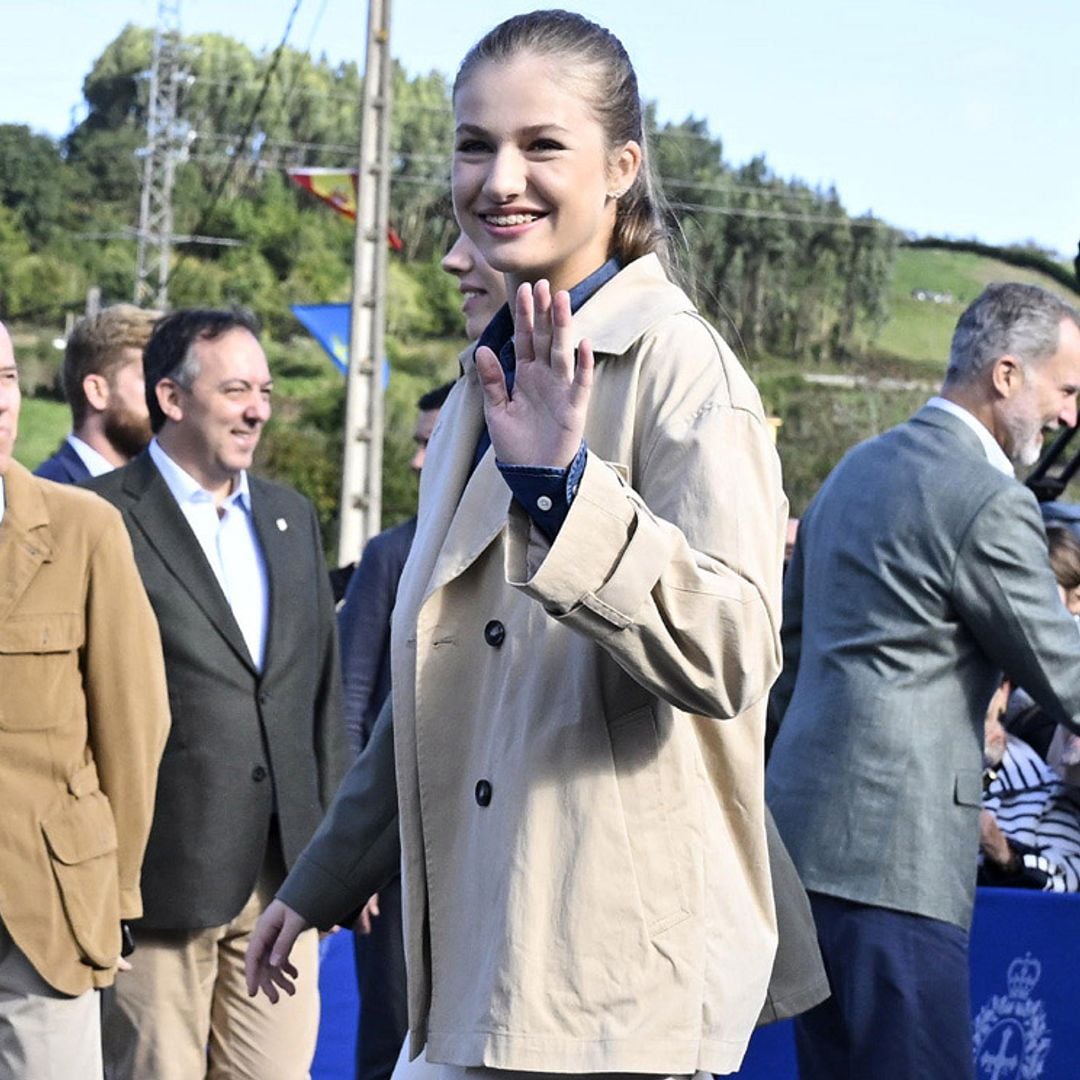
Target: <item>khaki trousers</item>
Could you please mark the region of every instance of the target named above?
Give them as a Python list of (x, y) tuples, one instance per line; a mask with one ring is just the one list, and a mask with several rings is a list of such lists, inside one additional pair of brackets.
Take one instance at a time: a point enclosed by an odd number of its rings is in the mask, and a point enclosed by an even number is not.
[(75, 998), (58, 992), (43, 980), (12, 939), (0, 920), (0, 1080), (101, 1080), (102, 1070), (98, 993), (92, 989)]
[(299, 937), (290, 957), (300, 972), (296, 995), (273, 1006), (263, 994), (250, 999), (245, 987), (244, 956), (253, 927), (285, 875), (279, 856), (268, 858), (252, 896), (237, 917), (224, 926), (192, 931), (137, 931), (131, 971), (118, 973), (114, 1002), (104, 1012), (104, 1040), (106, 1075), (110, 1080), (302, 1080), (306, 1080), (315, 1049), (319, 1018), (317, 931), (307, 931)]

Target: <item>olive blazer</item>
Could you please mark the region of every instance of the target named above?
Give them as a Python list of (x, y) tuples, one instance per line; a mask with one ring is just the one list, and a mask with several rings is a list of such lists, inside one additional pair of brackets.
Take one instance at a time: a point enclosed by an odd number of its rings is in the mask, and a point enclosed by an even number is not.
[(725, 1073), (737, 1067), (763, 1004), (777, 939), (762, 804), (765, 697), (779, 667), (779, 590), (786, 505), (777, 461), (756, 390), (732, 354), (650, 255), (627, 266), (574, 314), (574, 333), (591, 339), (598, 357), (586, 429), (588, 460), (570, 512), (552, 545), (512, 499), (490, 451), (472, 468), (483, 420), (482, 394), (470, 351), (463, 356), (464, 373), (443, 408), (423, 475), (417, 532), (399, 589), (392, 628), (392, 750), (387, 709), (329, 816), (279, 895), (313, 921), (329, 922), (373, 889), (394, 824), (377, 775), (397, 760), (412, 1049), (437, 1062), (559, 1072)]
[(156, 623), (135, 566), (130, 543), (118, 513), (91, 493), (36, 478), (13, 462), (4, 478), (6, 506), (0, 532), (0, 921), (43, 979), (59, 991), (75, 995), (111, 983), (120, 950), (120, 920), (140, 916), (139, 872), (150, 825), (156, 776), (169, 722), (161, 647)]

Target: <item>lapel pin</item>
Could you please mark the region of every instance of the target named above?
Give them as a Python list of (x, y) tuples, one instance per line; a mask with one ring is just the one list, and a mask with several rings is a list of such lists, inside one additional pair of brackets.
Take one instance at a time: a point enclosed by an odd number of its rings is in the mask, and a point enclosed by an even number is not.
[(288, 529), (288, 525), (287, 521), (283, 518), (277, 518), (276, 521), (276, 525), (279, 531), (284, 532)]

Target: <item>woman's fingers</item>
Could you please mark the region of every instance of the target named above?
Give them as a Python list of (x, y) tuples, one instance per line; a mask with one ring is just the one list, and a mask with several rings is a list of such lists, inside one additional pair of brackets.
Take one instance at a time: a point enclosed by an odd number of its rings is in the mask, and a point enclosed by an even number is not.
[(549, 361), (553, 372), (569, 383), (574, 379), (575, 367), (574, 349), (571, 326), (572, 319), (569, 293), (561, 290), (555, 296), (551, 304), (550, 318), (551, 332), (549, 347)]
[(519, 364), (531, 362), (535, 357), (533, 338), (535, 322), (534, 315), (534, 299), (532, 286), (523, 282), (518, 288), (515, 299), (514, 336), (516, 362)]
[(549, 283), (541, 278), (533, 288), (534, 323), (532, 339), (533, 358), (537, 361), (546, 364), (550, 362), (553, 335), (552, 320), (552, 299)]
[(592, 384), (594, 365), (594, 356), (591, 344), (588, 340), (583, 338), (578, 346), (573, 378), (573, 386), (572, 399), (579, 400), (583, 394), (587, 399)]
[(475, 355), (475, 363), (485, 400), (485, 407), (489, 409), (498, 409), (506, 406), (508, 399), (505, 374), (497, 357), (493, 350), (486, 346), (477, 347)]

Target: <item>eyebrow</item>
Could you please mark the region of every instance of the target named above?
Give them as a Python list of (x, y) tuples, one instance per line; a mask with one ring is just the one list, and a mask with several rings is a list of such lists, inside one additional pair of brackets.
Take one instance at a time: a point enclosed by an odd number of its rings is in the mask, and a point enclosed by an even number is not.
[[(518, 133), (527, 136), (533, 136), (545, 132), (557, 132), (569, 134), (571, 130), (555, 122), (550, 122), (523, 127)], [(467, 123), (462, 123), (456, 127), (456, 133), (479, 134), (485, 135), (489, 132), (481, 126)]]

